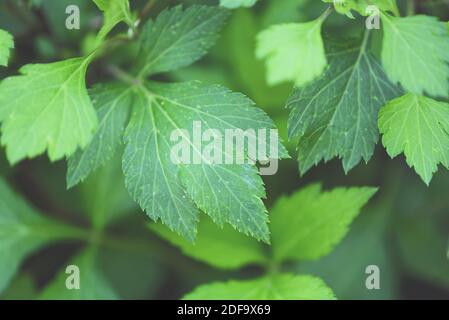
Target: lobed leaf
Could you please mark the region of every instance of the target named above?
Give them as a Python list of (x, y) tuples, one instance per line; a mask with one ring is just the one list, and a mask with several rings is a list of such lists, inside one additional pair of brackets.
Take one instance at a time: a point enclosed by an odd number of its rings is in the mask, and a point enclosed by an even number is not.
[(410, 167), (413, 167), (418, 174), (427, 185), (430, 183), (433, 174), (437, 171), (439, 162), (449, 169), (449, 104), (415, 94), (409, 93), (405, 95), (387, 103), (381, 110), (379, 114), (379, 127), (380, 131), (383, 135), (382, 142), (390, 156), (394, 157), (403, 152)]
[[(381, 201), (368, 208), (364, 209), (363, 217), (354, 221), (348, 234), (329, 255), (314, 261), (302, 261), (296, 265), (295, 272), (312, 274), (326, 280), (327, 284), (332, 288), (338, 298), (343, 300), (356, 298), (362, 300), (383, 300), (394, 299), (397, 293), (398, 282), (396, 265), (390, 250), (391, 242), (385, 241), (391, 215), (391, 211), (387, 209), (383, 205), (377, 206)], [(365, 285), (367, 278), (366, 269), (374, 263), (381, 271), (380, 290), (367, 290)], [(411, 218), (407, 215), (406, 219)]]
[(94, 105), (97, 110), (97, 116), (99, 120), (98, 127), (89, 145), (84, 150), (79, 150), (68, 159), (67, 187), (71, 188), (87, 178), (87, 176), (105, 164), (114, 154), (121, 143), (126, 124), (129, 118), (130, 111), (132, 104), (132, 87), (115, 83), (103, 85), (96, 85), (90, 92), (90, 96)]
[(88, 57), (71, 59), (48, 64), (38, 64), (26, 65), (20, 69), (21, 75), (7, 78), (0, 83), (0, 121), (2, 121), (2, 143), (6, 148), (8, 160), (13, 164), (27, 157), (34, 157), (43, 153), (47, 150), (51, 162), (72, 155), (78, 147), (83, 148), (88, 144), (97, 125), (97, 118), (85, 85), (85, 76), (88, 64), (92, 60)]
[[(220, 86), (206, 86), (196, 82), (168, 84), (149, 83), (140, 87), (140, 92), (135, 99), (135, 108), (125, 135), (126, 143), (123, 165), (127, 187), (133, 197), (154, 220), (160, 219), (170, 228), (191, 241), (195, 238), (198, 215), (198, 208), (204, 211), (219, 225), (229, 223), (236, 229), (266, 242), (269, 241), (266, 210), (261, 199), (265, 194), (262, 181), (257, 173), (256, 167), (249, 161), (243, 164), (226, 164), (224, 156), (231, 156), (224, 145), (214, 151), (222, 159), (221, 163), (210, 163), (210, 159), (206, 159), (202, 150), (197, 149), (193, 131), (195, 121), (201, 123), (204, 131), (208, 129), (219, 130), (224, 136), (225, 130), (274, 129), (274, 123), (259, 109), (254, 107), (252, 101), (240, 94), (232, 92)], [(175, 163), (171, 157), (172, 150), (175, 144), (171, 139), (173, 132), (182, 132), (182, 140), (191, 150), (189, 162)], [(288, 157), (287, 153), (281, 143), (275, 146), (279, 152), (277, 158)], [(237, 141), (233, 140), (232, 147), (235, 151)], [(195, 156), (199, 159), (199, 163), (194, 163)], [(254, 146), (251, 141), (247, 147)], [(270, 142), (265, 145), (271, 149)]]
[(381, 66), (366, 48), (366, 39), (362, 45), (347, 41), (337, 45), (330, 43), (328, 56), (331, 65), (321, 77), (309, 85), (301, 88), (296, 88), (288, 100), (287, 107), (291, 110), (288, 122), (289, 139), (299, 138), (298, 147), (298, 157), (301, 174), (306, 173), (313, 165), (317, 165), (321, 160), (328, 161), (335, 157), (341, 158), (346, 173), (359, 163), (362, 158), (367, 162), (371, 157), (378, 139), (377, 116), (380, 107), (389, 100), (399, 95), (401, 91), (390, 83)]
[(418, 94), (422, 94), (425, 92), (433, 96), (449, 96), (449, 34), (444, 23), (438, 21), (436, 17), (420, 15), (401, 18), (382, 14), (384, 33), (382, 55), (382, 63), (388, 75), (393, 82), (399, 83), (408, 91)]
[(257, 37), (257, 43), (256, 54), (257, 58), (266, 60), (267, 76), (267, 80), (270, 85), (275, 85), (287, 81), (294, 81), (296, 86), (304, 85), (322, 74), (327, 64), (321, 33), (322, 18), (317, 20), (305, 23), (294, 23), (275, 25), (261, 32)]
[(349, 226), (355, 217), (359, 214), (361, 209), (376, 192), (376, 188), (365, 187), (357, 188), (338, 188), (325, 192), (321, 191), (320, 185), (311, 185), (288, 197), (284, 197), (277, 201), (271, 211), (271, 215), (272, 247), (275, 261), (296, 260), (315, 260), (329, 253), (341, 240), (346, 235)]

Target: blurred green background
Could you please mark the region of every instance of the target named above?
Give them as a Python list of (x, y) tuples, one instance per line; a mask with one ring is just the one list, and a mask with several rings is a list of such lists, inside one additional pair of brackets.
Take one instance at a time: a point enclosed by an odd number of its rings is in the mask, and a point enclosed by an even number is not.
[[(334, 291), (339, 299), (449, 299), (449, 261), (447, 256), (449, 233), (449, 172), (441, 168), (428, 188), (406, 164), (403, 156), (391, 160), (379, 144), (370, 163), (359, 165), (346, 176), (338, 159), (318, 166), (301, 178), (299, 174), (294, 142), (287, 142), (292, 159), (281, 161), (278, 175), (264, 178), (267, 188), (267, 208), (271, 206), (280, 195), (288, 194), (312, 182), (322, 182), (325, 188), (340, 186), (378, 186), (380, 191), (353, 224), (348, 235), (332, 254), (317, 262), (287, 266), (291, 270), (320, 275)], [(149, 219), (132, 201), (125, 190), (118, 157), (83, 184), (75, 189), (66, 192), (65, 180), (66, 166), (65, 161), (51, 164), (46, 157), (24, 162), (14, 167), (8, 165), (1, 150), (0, 155), (0, 174), (33, 205), (48, 215), (80, 225), (87, 225), (86, 215), (97, 210), (104, 210), (117, 217), (109, 232), (133, 239), (130, 246), (112, 246), (100, 252), (99, 267), (123, 299), (177, 299), (199, 284), (233, 278), (241, 279), (261, 272), (256, 268), (248, 268), (238, 272), (222, 272), (184, 256), (178, 250), (148, 231), (147, 226)], [(248, 95), (276, 121), (285, 141), (288, 111), (283, 107), (293, 87), (288, 84), (270, 88), (265, 81), (265, 69), (263, 63), (255, 59), (255, 38), (258, 32), (275, 23), (307, 21), (320, 15), (327, 6), (319, 0), (260, 0), (254, 8), (235, 10), (218, 43), (207, 57), (193, 66), (180, 70), (160, 79), (173, 81), (200, 80), (206, 83), (217, 83)], [(28, 63), (49, 62), (79, 55), (88, 50), (96, 31), (101, 24), (101, 14), (90, 0), (42, 0), (36, 1), (0, 0), (0, 27), (14, 34), (16, 46), (9, 69), (0, 68), (0, 79), (15, 73), (20, 66)], [(9, 288), (0, 298), (33, 298), (81, 248), (81, 243), (73, 242), (51, 246), (39, 251), (27, 259)], [(334, 13), (324, 26), (325, 35), (358, 36), (364, 23), (362, 19), (351, 20)], [(416, 1), (416, 13), (435, 15), (445, 22), (449, 19), (449, 5), (447, 1), (423, 1)], [(71, 32), (65, 28), (65, 8), (70, 4), (80, 5), (81, 13), (81, 30)], [(365, 267), (373, 264), (379, 266), (381, 274), (381, 290), (366, 290), (365, 285)], [(133, 62), (134, 46), (128, 46), (110, 53), (107, 59), (125, 67)], [(110, 79), (99, 60), (89, 69), (88, 84)], [(154, 18), (166, 5), (199, 3), (216, 4), (216, 1), (169, 1), (157, 0), (149, 15)], [(148, 1), (132, 0), (133, 8), (142, 8)], [(374, 43), (380, 38), (382, 32), (375, 32)], [(398, 2), (403, 10), (406, 5), (406, 0)]]

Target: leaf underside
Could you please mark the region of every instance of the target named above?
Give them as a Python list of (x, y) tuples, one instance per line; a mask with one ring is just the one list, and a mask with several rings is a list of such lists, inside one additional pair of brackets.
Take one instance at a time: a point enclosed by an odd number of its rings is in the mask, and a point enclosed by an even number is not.
[(331, 44), (328, 51), (329, 67), (321, 77), (309, 85), (295, 89), (293, 93), (288, 100), (287, 107), (291, 110), (288, 122), (289, 139), (299, 138), (298, 147), (298, 157), (301, 174), (306, 173), (313, 165), (317, 165), (321, 160), (328, 161), (335, 157), (342, 159), (343, 167), (346, 173), (363, 159), (367, 162), (371, 157), (378, 139), (377, 118), (379, 108), (389, 100), (399, 95), (401, 91), (390, 83), (378, 62), (363, 46), (349, 42), (339, 45)]

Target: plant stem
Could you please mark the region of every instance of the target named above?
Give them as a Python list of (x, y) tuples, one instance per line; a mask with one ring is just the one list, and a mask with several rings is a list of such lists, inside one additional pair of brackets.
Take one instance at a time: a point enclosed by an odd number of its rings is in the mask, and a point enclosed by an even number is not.
[(119, 80), (124, 82), (132, 86), (140, 86), (141, 84), (139, 80), (133, 77), (126, 72), (114, 65), (107, 65), (106, 70), (113, 76)]
[(326, 20), (328, 16), (332, 13), (334, 9), (332, 5), (331, 6), (327, 6), (329, 7), (318, 17), (318, 20), (322, 23), (323, 23), (325, 19)]
[(266, 273), (271, 276), (272, 275), (276, 275), (279, 271), (280, 266), (279, 266), (278, 262), (273, 259), (272, 260), (268, 262), (266, 269)]
[(415, 1), (413, 0), (407, 0), (406, 5), (406, 15), (409, 16), (414, 15), (415, 11)]
[(33, 225), (32, 229), (34, 234), (41, 237), (58, 240), (64, 239), (71, 240), (76, 240), (89, 241), (90, 235), (90, 231), (86, 229), (79, 227), (53, 221), (49, 221), (49, 222), (37, 225)]
[(367, 51), (366, 50), (369, 40), (371, 30), (369, 29), (367, 29), (364, 34), (364, 36), (361, 47), (361, 52)]

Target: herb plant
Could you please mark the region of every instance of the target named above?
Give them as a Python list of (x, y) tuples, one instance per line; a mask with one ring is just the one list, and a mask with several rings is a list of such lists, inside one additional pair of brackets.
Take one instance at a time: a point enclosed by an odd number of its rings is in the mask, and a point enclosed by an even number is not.
[[(157, 275), (162, 264), (176, 265), (178, 257), (189, 271), (199, 262), (227, 273), (254, 268), (248, 277), (211, 277), (185, 285), (176, 295), (188, 299), (333, 299), (339, 296), (313, 270), (307, 269), (307, 262), (327, 258), (347, 234), (350, 225), (379, 188), (373, 187), (323, 187), (318, 183), (308, 183), (298, 189), (295, 181), (275, 202), (258, 171), (267, 158), (259, 152), (252, 158), (251, 149), (276, 150), (275, 161), (280, 160), (280, 171), (294, 154), (302, 180), (319, 162), (340, 159), (345, 174), (373, 157), (378, 139), (392, 159), (400, 154), (428, 186), (440, 164), (449, 169), (449, 27), (435, 16), (415, 13), (414, 1), (385, 0), (325, 0), (312, 4), (305, 0), (266, 1), (258, 0), (182, 1), (75, 0), (82, 16), (98, 22), (73, 32), (77, 49), (62, 50), (68, 40), (57, 36), (58, 23), (67, 17), (66, 1), (36, 0), (1, 3), (0, 10), (22, 11), (19, 23), (0, 23), (0, 107), (1, 141), (6, 156), (0, 186), (0, 292), (11, 298), (18, 287), (20, 298), (59, 299), (115, 299), (148, 296), (148, 288), (157, 287)], [(61, 212), (17, 193), (24, 189), (16, 175), (30, 162), (38, 169), (45, 153), (55, 169), (55, 178), (46, 171), (39, 189), (51, 189), (67, 203)], [(209, 152), (219, 159), (238, 157), (235, 153), (243, 153), (244, 163), (208, 162), (196, 138), (196, 122), (205, 130), (232, 130), (264, 132), (243, 146), (233, 139), (231, 149), (214, 146)], [(20, 29), (40, 24), (43, 19), (52, 33), (36, 40), (42, 59), (24, 61)], [(39, 253), (51, 249), (70, 252), (65, 259), (56, 259), (51, 274), (27, 276), (26, 261), (43, 259)], [(191, 149), (190, 162), (173, 163), (173, 133)], [(124, 283), (137, 265), (157, 274), (147, 281)], [(79, 288), (70, 289), (67, 282), (74, 267), (81, 271)], [(282, 139), (267, 140), (269, 133), (279, 128)], [(209, 59), (215, 61), (214, 69), (202, 66)], [(68, 164), (62, 180), (59, 164)], [(390, 205), (378, 205), (379, 210), (392, 210)], [(381, 185), (380, 194), (393, 194), (393, 187), (384, 192)], [(314, 14), (304, 13), (309, 4)], [(271, 187), (276, 176), (267, 178)], [(147, 215), (130, 215), (141, 210)], [(381, 203), (393, 204), (391, 198)]]

